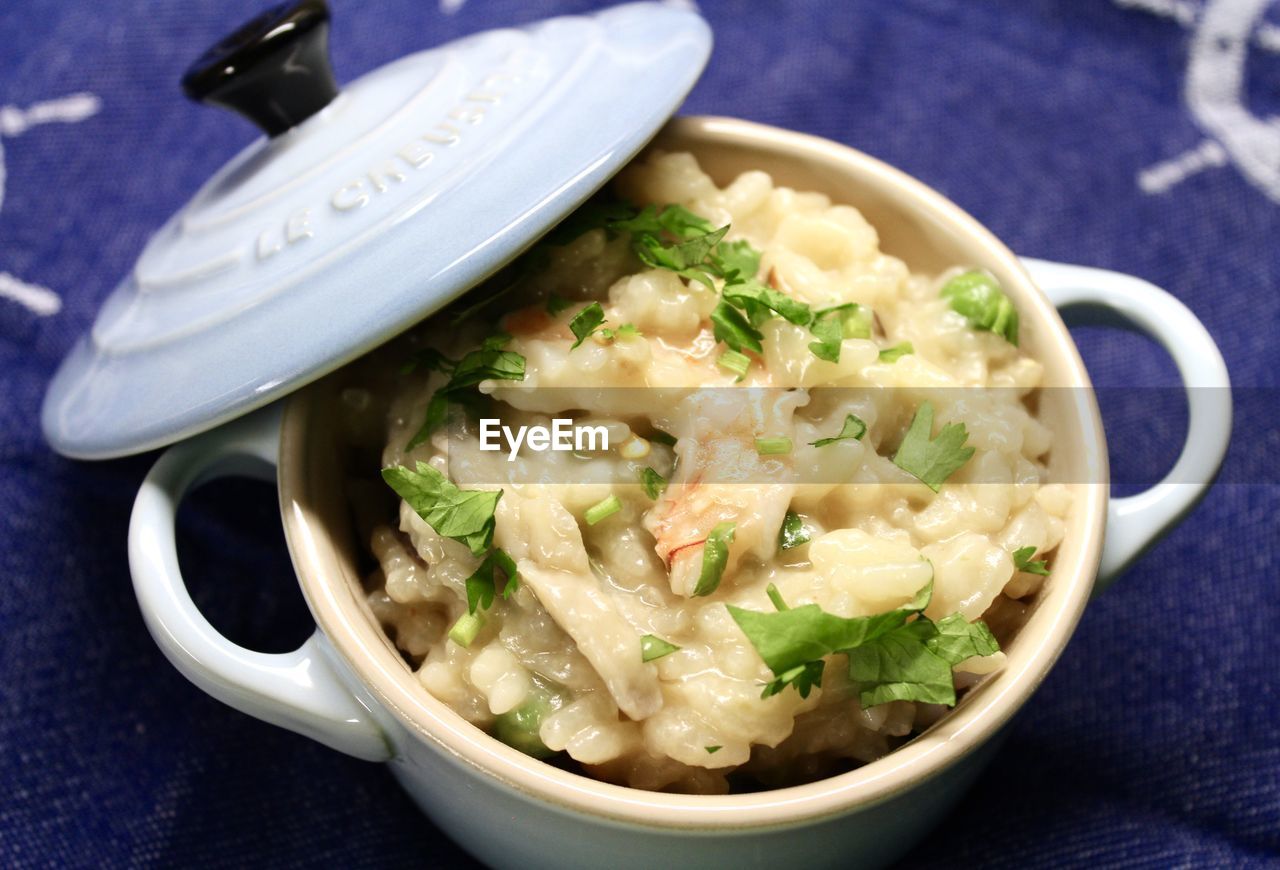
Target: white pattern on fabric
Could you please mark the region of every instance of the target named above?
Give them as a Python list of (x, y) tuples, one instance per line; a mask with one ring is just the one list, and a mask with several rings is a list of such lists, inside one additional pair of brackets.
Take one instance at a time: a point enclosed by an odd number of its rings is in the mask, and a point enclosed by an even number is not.
[(1280, 116), (1260, 117), (1251, 111), (1246, 101), (1245, 72), (1251, 48), (1280, 54), (1280, 27), (1262, 19), (1272, 0), (1207, 0), (1203, 4), (1186, 0), (1114, 0), (1120, 7), (1147, 12), (1171, 20), (1193, 30), (1185, 82), (1185, 99), (1194, 121), (1209, 137), (1191, 149), (1139, 171), (1136, 181), (1142, 191), (1149, 194), (1163, 193), (1195, 173), (1232, 163), (1247, 181), (1274, 202), (1280, 202)]
[[(0, 208), (3, 208), (6, 180), (5, 157), (3, 138), (15, 138), (35, 126), (51, 123), (74, 123), (82, 121), (98, 112), (102, 103), (96, 95), (89, 93), (77, 93), (64, 97), (33, 104), (25, 109), (10, 105), (0, 106)], [(48, 288), (24, 281), (6, 272), (0, 271), (0, 298), (8, 299), (22, 305), (37, 316), (51, 316), (61, 310), (62, 304), (60, 297)]]

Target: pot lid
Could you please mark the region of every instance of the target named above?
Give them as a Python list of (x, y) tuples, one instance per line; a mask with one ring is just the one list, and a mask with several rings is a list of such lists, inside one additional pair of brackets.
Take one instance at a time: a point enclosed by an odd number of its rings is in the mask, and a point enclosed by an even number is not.
[(328, 12), (322, 0), (305, 0), (271, 10), (204, 54), (182, 81), (188, 95), (247, 115), (267, 133), (224, 166), (147, 244), (134, 269), (107, 298), (89, 334), (78, 341), (51, 382), (41, 417), (47, 439), (58, 452), (80, 458), (105, 458), (144, 451), (185, 438), (267, 404), (370, 350), (445, 305), (520, 253), (615, 174), (662, 126), (695, 82), (710, 52), (710, 30), (694, 12), (658, 3), (633, 3), (586, 17), (559, 17), (524, 28), (484, 32), (392, 62), (337, 90), (327, 60)]

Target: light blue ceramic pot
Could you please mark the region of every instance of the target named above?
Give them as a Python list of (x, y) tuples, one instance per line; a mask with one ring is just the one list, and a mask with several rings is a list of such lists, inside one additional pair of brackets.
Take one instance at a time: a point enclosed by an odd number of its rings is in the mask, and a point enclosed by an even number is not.
[[(1073, 489), (1074, 503), (1053, 570), (1020, 632), (1007, 647), (1008, 665), (967, 694), (955, 710), (907, 745), (854, 771), (796, 788), (720, 797), (658, 794), (604, 784), (529, 758), (484, 734), (425, 692), (364, 604), (339, 470), (343, 459), (330, 425), (329, 380), (288, 401), (174, 447), (159, 461), (139, 492), (130, 533), (130, 557), (138, 599), (150, 631), (171, 661), (197, 685), (233, 707), (363, 759), (387, 763), (414, 800), (453, 838), (489, 865), (517, 867), (685, 867), (877, 866), (913, 845), (963, 792), (992, 754), (1010, 719), (1033, 693), (1065, 646), (1094, 588), (1109, 581), (1194, 505), (1223, 458), (1230, 431), (1231, 409), (1226, 368), (1206, 329), (1174, 297), (1139, 279), (1104, 271), (1015, 258), (995, 237), (935, 191), (865, 155), (831, 142), (736, 120), (680, 119), (663, 132), (661, 146), (690, 150), (721, 184), (744, 169), (764, 169), (782, 183), (828, 192), (836, 201), (855, 204), (880, 231), (883, 248), (925, 272), (955, 263), (978, 264), (996, 275), (1019, 309), (1029, 351), (1045, 364), (1045, 383), (1071, 388), (1045, 391), (1040, 415), (1056, 436), (1050, 473)], [(226, 641), (201, 615), (185, 589), (175, 553), (173, 520), (177, 504), (193, 485), (220, 474), (248, 474), (278, 481), (285, 529), (298, 578), (318, 626), (315, 636), (294, 653), (267, 656)], [(1137, 496), (1108, 500), (1107, 448), (1088, 377), (1058, 310), (1102, 314), (1151, 335), (1173, 356), (1189, 392), (1188, 443), (1166, 481)]]

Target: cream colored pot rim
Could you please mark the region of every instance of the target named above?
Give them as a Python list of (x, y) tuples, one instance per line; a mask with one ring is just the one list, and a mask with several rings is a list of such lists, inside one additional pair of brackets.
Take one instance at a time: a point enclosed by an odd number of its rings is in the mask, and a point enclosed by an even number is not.
[[(968, 694), (959, 706), (926, 732), (885, 757), (843, 774), (801, 786), (747, 794), (708, 796), (656, 793), (603, 783), (535, 760), (490, 737), (430, 695), (393, 651), (345, 584), (328, 581), (343, 574), (321, 555), (332, 550), (312, 545), (322, 532), (301, 497), (300, 477), (307, 469), (303, 448), (308, 417), (318, 411), (316, 390), (305, 390), (289, 402), (283, 422), (279, 481), (284, 522), (301, 585), (319, 627), (369, 691), (412, 735), (449, 753), (481, 775), (490, 775), (526, 794), (578, 812), (646, 825), (687, 829), (788, 825), (862, 808), (884, 800), (948, 768), (993, 736), (1035, 691), (1066, 644), (1086, 604), (1098, 570), (1107, 502), (1106, 484), (1078, 484), (1075, 509), (1085, 513), (1074, 544), (1059, 551), (1052, 578), (1009, 652), (1008, 665)], [(1037, 331), (1040, 358), (1056, 357), (1080, 396), (1091, 396), (1090, 381), (1070, 335), (1054, 307), (1034, 285), (1014, 255), (976, 220), (924, 184), (868, 155), (820, 138), (735, 119), (695, 117), (675, 119), (666, 133), (678, 138), (741, 143), (776, 152), (790, 152), (822, 164), (841, 164), (933, 214), (1014, 279), (1005, 287), (1016, 302), (1023, 320)], [(1054, 448), (1092, 451), (1105, 476), (1105, 443), (1096, 405), (1090, 397), (1082, 414), (1081, 440)]]

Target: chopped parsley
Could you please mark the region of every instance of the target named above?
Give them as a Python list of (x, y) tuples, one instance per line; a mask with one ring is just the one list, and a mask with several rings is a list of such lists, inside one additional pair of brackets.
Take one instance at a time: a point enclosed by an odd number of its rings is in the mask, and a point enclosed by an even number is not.
[(641, 637), (641, 644), (642, 662), (649, 662), (665, 656), (680, 649), (680, 647), (652, 634), (647, 634)]
[(803, 698), (822, 681), (826, 655), (841, 653), (847, 655), (850, 678), (857, 686), (862, 707), (869, 707), (899, 699), (951, 705), (956, 702), (952, 667), (970, 657), (992, 655), (1000, 648), (983, 622), (970, 622), (958, 613), (934, 622), (922, 614), (932, 597), (932, 579), (908, 603), (895, 610), (871, 616), (847, 618), (827, 613), (814, 603), (788, 608), (774, 588), (769, 596), (777, 609), (774, 613), (752, 611), (727, 605), (729, 612), (775, 677), (761, 690), (764, 699), (793, 685)]
[(1016, 346), (1019, 340), (1019, 314), (994, 277), (980, 271), (974, 270), (959, 275), (946, 282), (941, 291), (942, 298), (948, 301), (952, 309), (963, 315), (975, 329), (989, 331), (1001, 336)]
[(932, 404), (926, 400), (918, 409), (902, 442), (892, 460), (895, 465), (916, 477), (936, 492), (948, 477), (966, 463), (975, 452), (974, 448), (964, 446), (968, 436), (964, 423), (950, 423), (944, 426), (936, 438), (931, 438), (934, 414)]
[(706, 752), (709, 754), (713, 754), (720, 750), (723, 747), (720, 745), (710, 745), (704, 747)]
[(853, 302), (818, 310), (814, 313), (809, 329), (817, 340), (808, 345), (811, 352), (820, 359), (835, 363), (839, 361), (842, 342), (846, 337), (845, 328), (845, 316), (857, 307)]
[(576, 339), (571, 346), (571, 350), (578, 347), (605, 322), (605, 316), (602, 307), (599, 302), (592, 302), (579, 311), (570, 321), (569, 326)]
[(811, 537), (800, 516), (789, 509), (785, 515), (779, 534), (779, 547), (783, 550), (791, 549), (809, 542)]
[(810, 446), (821, 447), (844, 440), (862, 440), (867, 430), (866, 423), (854, 414), (847, 414), (839, 433), (832, 437), (823, 438), (810, 442)]
[(665, 491), (667, 487), (667, 482), (663, 476), (651, 467), (646, 467), (639, 472), (639, 476), (645, 492), (650, 499), (656, 501)]
[(479, 610), (486, 610), (492, 606), (498, 587), (495, 578), (495, 569), (500, 570), (506, 578), (502, 593), (504, 599), (510, 598), (518, 586), (519, 578), (515, 562), (502, 549), (494, 547), (486, 556), (474, 573), (466, 579), (465, 584), (469, 613), (474, 614)]
[(548, 297), (545, 308), (548, 315), (555, 317), (567, 309), (573, 304), (571, 300), (562, 297), (552, 292)]
[(727, 233), (729, 224), (717, 229), (695, 235), (683, 241), (668, 243), (651, 234), (639, 234), (633, 237), (632, 248), (637, 257), (648, 267), (667, 269), (683, 277), (703, 284), (709, 289), (715, 290), (713, 276), (718, 270), (704, 262)]
[(758, 353), (763, 353), (762, 339), (764, 335), (753, 326), (740, 311), (722, 299), (711, 313), (710, 318), (713, 325), (713, 333), (717, 341), (722, 341), (732, 350), (742, 353), (748, 350)]
[(526, 372), (526, 359), (518, 353), (501, 349), (512, 339), (505, 333), (498, 333), (484, 340), (480, 348), (466, 354), (456, 363), (451, 363), (450, 379), (433, 394), (428, 404), (424, 421), (405, 448), (410, 450), (429, 439), (434, 432), (447, 421), (450, 400), (460, 399), (461, 394), (485, 380), (523, 380)]
[(400, 372), (403, 376), (418, 371), (437, 371), (447, 374), (451, 374), (458, 362), (448, 358), (434, 348), (424, 348), (417, 351), (408, 362), (401, 367)]
[(732, 282), (736, 280), (751, 281), (758, 275), (761, 253), (755, 249), (745, 240), (729, 242), (720, 242), (713, 255), (719, 258), (717, 264), (726, 281)]
[(734, 538), (735, 523), (729, 522), (721, 522), (713, 528), (704, 544), (699, 578), (693, 593), (694, 597), (709, 595), (715, 591), (720, 582), (727, 563), (729, 547)]
[(758, 326), (770, 317), (772, 312), (794, 324), (805, 326), (809, 324), (813, 316), (809, 306), (805, 303), (752, 279), (743, 282), (726, 284), (722, 293), (724, 300), (747, 313), (750, 323), (754, 326)]
[(401, 465), (382, 469), (382, 479), (425, 521), (439, 534), (465, 544), (476, 557), (483, 556), (491, 545), (495, 524), (495, 509), (502, 495), (502, 490), (461, 490), (442, 473), (420, 460), (415, 471)]
[(1048, 576), (1050, 572), (1045, 559), (1035, 560), (1031, 559), (1036, 553), (1037, 548), (1033, 546), (1026, 546), (1013, 551), (1012, 555), (1018, 571), (1044, 576)]

